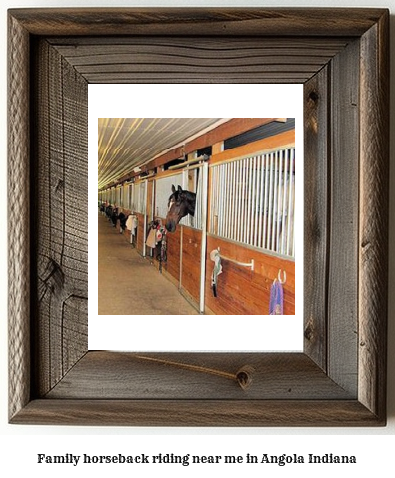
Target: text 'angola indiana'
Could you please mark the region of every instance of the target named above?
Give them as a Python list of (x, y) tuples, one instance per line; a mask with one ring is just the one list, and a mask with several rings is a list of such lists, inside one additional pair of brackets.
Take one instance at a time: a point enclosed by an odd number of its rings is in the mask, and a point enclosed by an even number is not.
[(300, 455), (296, 454), (283, 454), (273, 455), (265, 453), (259, 456), (247, 453), (245, 456), (223, 455), (195, 455), (191, 454), (179, 455), (171, 453), (164, 454), (160, 453), (156, 455), (148, 455), (143, 453), (135, 455), (126, 455), (122, 454), (110, 455), (90, 455), (86, 454), (80, 455), (69, 453), (62, 455), (47, 455), (40, 452), (37, 456), (37, 463), (42, 464), (71, 464), (75, 466), (82, 464), (156, 464), (180, 464), (184, 466), (206, 464), (275, 464), (282, 466), (289, 464), (353, 464), (357, 463), (355, 455), (339, 455), (331, 453), (321, 454), (317, 455), (313, 454)]

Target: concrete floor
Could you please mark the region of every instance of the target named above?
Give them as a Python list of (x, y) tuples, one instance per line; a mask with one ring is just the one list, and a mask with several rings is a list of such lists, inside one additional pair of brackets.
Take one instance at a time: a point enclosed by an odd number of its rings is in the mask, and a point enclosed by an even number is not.
[(99, 300), (98, 309), (99, 315), (199, 315), (198, 311), (180, 294), (176, 286), (158, 272), (157, 268), (144, 258), (131, 246), (126, 237), (113, 227), (106, 217), (99, 214), (98, 221), (98, 292)]

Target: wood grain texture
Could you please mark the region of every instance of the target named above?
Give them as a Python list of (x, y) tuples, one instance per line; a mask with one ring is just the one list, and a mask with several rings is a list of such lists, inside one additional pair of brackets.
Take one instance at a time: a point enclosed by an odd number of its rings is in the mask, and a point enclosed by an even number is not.
[(333, 427), (364, 427), (384, 425), (384, 422), (373, 415), (357, 400), (258, 400), (251, 401), (233, 400), (94, 400), (45, 399), (31, 401), (10, 423), (55, 425), (106, 426), (167, 426), (188, 427), (192, 426), (207, 427), (261, 427), (265, 426), (286, 427), (306, 427), (310, 426)]
[[(10, 422), (29, 423), (95, 425), (304, 426), (308, 425), (377, 426), (385, 424), (385, 372), (388, 194), (388, 10), (379, 9), (80, 9), (25, 9), (9, 11), (9, 166), (10, 202), (28, 215), (34, 212), (38, 227), (17, 232), (22, 241), (10, 243)], [(323, 91), (322, 67), (328, 73), (329, 114), (319, 107), (309, 117), (325, 122), (308, 141), (308, 154), (323, 154), (324, 148), (318, 144), (328, 134), (331, 179), (328, 207), (328, 227), (319, 226), (327, 242), (319, 241), (308, 250), (327, 259), (328, 273), (324, 265), (309, 270), (328, 278), (318, 295), (328, 288), (327, 305), (307, 308), (311, 315), (327, 333), (328, 346), (320, 339), (303, 353), (304, 369), (298, 368), (298, 358), (280, 354), (280, 362), (268, 370), (273, 385), (277, 367), (287, 365), (277, 390), (282, 398), (288, 382), (302, 377), (302, 385), (295, 399), (245, 399), (258, 394), (262, 376), (245, 391), (231, 379), (186, 368), (172, 372), (175, 366), (161, 362), (140, 363), (129, 371), (124, 358), (115, 355), (114, 364), (100, 355), (97, 363), (86, 349), (86, 229), (66, 206), (66, 199), (86, 203), (84, 192), (87, 176), (84, 159), (87, 134), (86, 113), (86, 89), (89, 75), (98, 75), (100, 43), (105, 49), (105, 73), (95, 81), (137, 81), (257, 83), (311, 81)], [(121, 387), (116, 377), (130, 378), (135, 373), (155, 396), (181, 392), (187, 397), (202, 384), (203, 399), (118, 399), (118, 394), (144, 393), (142, 387), (133, 388), (133, 379)], [(220, 75), (214, 71), (217, 59), (229, 53), (238, 66), (233, 75), (224, 63)], [(280, 67), (274, 66), (267, 45), (274, 49), (286, 44)], [(230, 353), (222, 370), (233, 376), (238, 364)], [(167, 44), (178, 60), (173, 70), (170, 56), (159, 54)], [(313, 379), (319, 399), (309, 400), (309, 377)], [(106, 377), (105, 390), (110, 399), (100, 398), (100, 374)], [(75, 47), (93, 57), (89, 61), (69, 53)], [(207, 363), (188, 353), (192, 366), (205, 367)], [(206, 399), (224, 391), (237, 399)], [(326, 191), (325, 177), (319, 173), (317, 191)], [(306, 56), (307, 68), (288, 41), (295, 42), (295, 48)], [(345, 258), (350, 267), (347, 283), (341, 261)], [(80, 396), (95, 395), (96, 399), (68, 399), (74, 394)], [(112, 69), (108, 67), (119, 47), (119, 57)], [(325, 157), (320, 156), (316, 167), (322, 172)], [(328, 42), (331, 53), (323, 57), (323, 45)], [(134, 54), (137, 62), (132, 68), (119, 65), (127, 65)], [(219, 356), (207, 364), (216, 370)], [(190, 62), (180, 59), (184, 46)], [(326, 306), (325, 325), (318, 321)], [(254, 57), (253, 48), (263, 63), (262, 69)], [(152, 65), (151, 72), (143, 67), (144, 59)], [(160, 78), (160, 65), (165, 64), (165, 74)], [(42, 398), (51, 393), (58, 395), (56, 399)], [(242, 69), (243, 51), (249, 53)], [(65, 59), (67, 40), (72, 47)], [(342, 211), (341, 198), (345, 199), (346, 211)], [(313, 279), (308, 287), (315, 287), (318, 279)], [(284, 65), (293, 65), (284, 75)]]
[(202, 231), (187, 227), (183, 227), (182, 238), (182, 267), (181, 286), (193, 299), (197, 304), (199, 303), (200, 291), (200, 284), (198, 278), (200, 277), (201, 251)]
[[(295, 262), (273, 255), (266, 254), (261, 251), (234, 243), (209, 234), (207, 238), (206, 283), (206, 306), (217, 315), (269, 315), (270, 288), (280, 269), (286, 272), (287, 280), (283, 287), (284, 295), (284, 315), (295, 315)], [(218, 277), (217, 297), (214, 297), (211, 287), (211, 275), (214, 264), (210, 259), (210, 251), (219, 248), (222, 255), (240, 262), (249, 263), (254, 259), (254, 272), (249, 268), (239, 266), (225, 259), (221, 260), (222, 272)]]
[(136, 243), (136, 247), (139, 253), (142, 255), (144, 250), (144, 244), (146, 240), (146, 234), (144, 230), (144, 214), (138, 213), (136, 213), (137, 219), (138, 219), (137, 234)]
[(327, 317), (328, 297), (327, 293), (328, 261), (327, 251), (329, 239), (329, 215), (330, 203), (329, 180), (329, 169), (330, 140), (328, 128), (329, 110), (329, 66), (326, 66), (304, 85), (304, 232), (304, 288), (305, 292), (304, 305), (304, 350), (323, 370), (327, 370)]
[[(164, 265), (165, 269), (174, 279), (178, 284), (180, 280), (180, 250), (182, 242), (182, 228), (178, 227), (175, 232), (170, 235), (167, 235), (167, 261)], [(165, 218), (163, 218), (161, 223), (165, 223)]]
[(361, 194), (360, 211), (361, 217), (359, 235), (359, 359), (359, 399), (365, 406), (379, 417), (384, 417), (386, 408), (385, 394), (386, 388), (386, 334), (388, 267), (388, 223), (389, 167), (389, 42), (389, 14), (382, 16), (379, 22), (364, 35), (361, 40), (361, 111), (368, 111), (369, 115), (361, 115), (360, 145), (361, 152), (360, 167)]
[(265, 36), (287, 36), (320, 36), (335, 37), (348, 35), (359, 36), (373, 26), (384, 10), (363, 8), (358, 9), (342, 8), (292, 8), (268, 9), (256, 8), (207, 8), (203, 9), (185, 8), (77, 8), (48, 8), (46, 9), (12, 9), (8, 11), (30, 32), (36, 35), (131, 35), (135, 36), (146, 35), (160, 35), (189, 36), (246, 36), (261, 37), (263, 31)]
[(359, 48), (359, 41), (352, 42), (333, 59), (331, 69), (330, 113), (331, 117), (330, 146), (330, 198), (329, 223), (328, 302), (328, 315), (327, 319), (329, 338), (327, 345), (328, 349), (328, 371), (335, 381), (348, 390), (357, 393), (357, 366), (358, 279), (358, 252), (359, 192), (358, 173), (359, 151), (358, 145), (359, 137)]
[[(9, 137), (8, 148), (8, 209), (9, 213), (8, 230), (9, 251), (8, 260), (8, 303), (9, 311), (8, 322), (9, 344), (8, 348), (9, 366), (9, 414), (10, 418), (28, 403), (30, 396), (31, 370), (30, 365), (30, 192), (29, 176), (30, 172), (29, 99), (29, 76), (27, 67), (29, 60), (29, 35), (21, 25), (12, 18), (9, 18), (8, 29), (8, 54), (9, 58), (8, 69), (8, 133)], [(15, 210), (24, 220), (24, 227), (20, 228), (20, 223), (15, 220)]]
[(33, 259), (38, 273), (33, 297), (35, 324), (35, 341), (40, 346), (33, 350), (34, 367), (36, 372), (35, 393), (41, 395), (53, 387), (87, 350), (87, 266), (88, 262), (87, 227), (87, 138), (83, 131), (87, 120), (87, 83), (46, 41), (39, 41), (36, 47), (37, 61), (34, 65), (37, 93), (33, 108), (34, 127), (31, 133), (36, 145), (33, 154), (35, 184), (33, 198), (35, 220)]
[[(272, 39), (259, 44), (249, 37), (240, 39), (193, 37), (186, 38), (124, 37), (117, 38), (115, 45), (113, 40), (98, 38), (71, 39), (64, 45), (64, 40), (55, 38), (51, 40), (51, 45), (91, 83), (115, 82), (120, 83), (173, 82), (209, 82), (222, 83), (251, 81), (258, 82), (305, 82), (337, 54), (350, 40), (341, 37), (328, 43), (325, 39), (315, 39), (313, 43), (298, 39), (292, 40), (285, 38)], [(204, 147), (198, 140), (191, 145), (192, 149), (186, 152)], [(208, 140), (217, 133), (213, 132), (206, 136)]]
[[(45, 398), (102, 399), (228, 399), (259, 400), (278, 399), (284, 400), (303, 399), (353, 399), (351, 395), (333, 382), (330, 378), (303, 353), (192, 353), (120, 353), (101, 351), (89, 351), (62, 380), (47, 394)], [(240, 370), (249, 370), (251, 385), (247, 388), (241, 387), (237, 377)]]

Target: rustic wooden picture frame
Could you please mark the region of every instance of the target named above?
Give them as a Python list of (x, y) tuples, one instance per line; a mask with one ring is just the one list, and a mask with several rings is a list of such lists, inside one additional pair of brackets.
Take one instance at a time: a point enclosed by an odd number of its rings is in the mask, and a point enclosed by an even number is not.
[[(9, 421), (24, 424), (192, 426), (379, 426), (386, 424), (386, 341), (387, 295), (389, 96), (389, 11), (382, 9), (16, 9), (9, 12)], [(87, 84), (94, 82), (114, 83), (127, 82), (304, 83), (305, 126), (305, 304), (304, 353), (168, 353), (144, 354), (88, 351), (87, 346), (87, 189)]]

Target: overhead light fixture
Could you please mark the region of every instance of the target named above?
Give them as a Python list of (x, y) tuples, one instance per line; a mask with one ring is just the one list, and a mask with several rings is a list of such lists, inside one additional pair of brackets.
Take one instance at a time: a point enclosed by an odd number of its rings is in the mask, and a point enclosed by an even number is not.
[(136, 167), (132, 170), (136, 173), (141, 172), (141, 168), (140, 167)]

